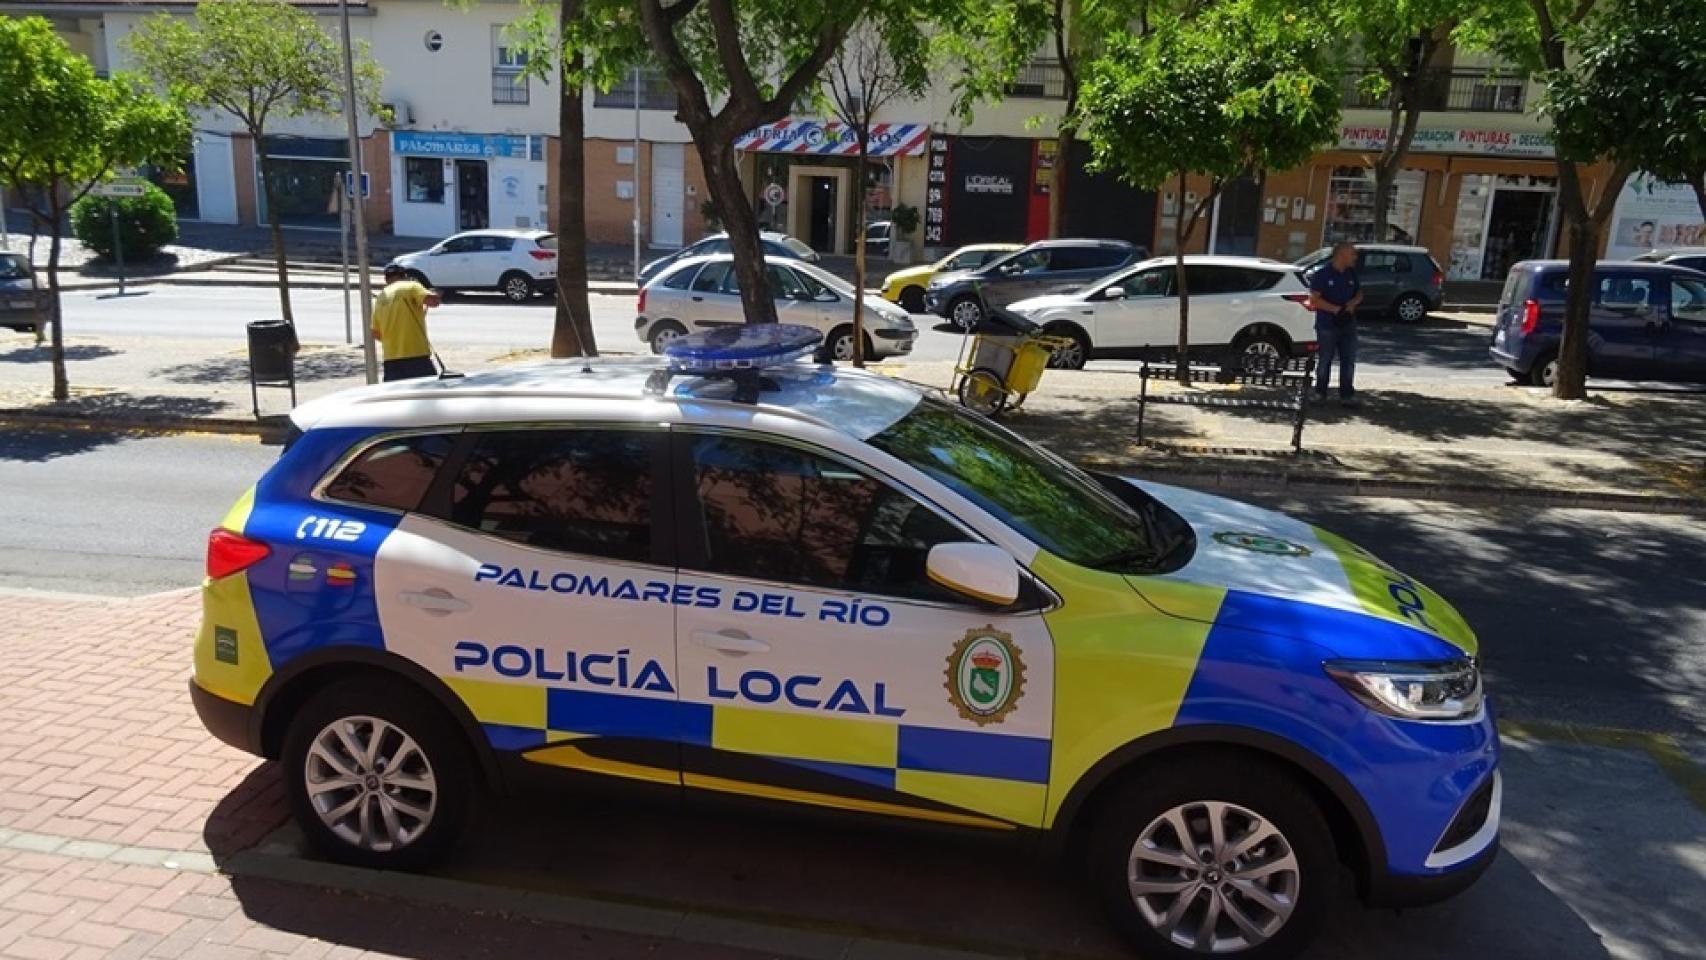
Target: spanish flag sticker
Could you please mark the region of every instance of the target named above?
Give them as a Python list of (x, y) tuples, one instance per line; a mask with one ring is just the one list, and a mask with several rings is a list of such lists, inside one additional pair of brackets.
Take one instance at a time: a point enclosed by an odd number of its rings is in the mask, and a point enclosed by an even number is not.
[(328, 586), (341, 587), (349, 587), (354, 585), (356, 578), (356, 573), (348, 563), (342, 562), (335, 562), (328, 567), (326, 573), (326, 582)]

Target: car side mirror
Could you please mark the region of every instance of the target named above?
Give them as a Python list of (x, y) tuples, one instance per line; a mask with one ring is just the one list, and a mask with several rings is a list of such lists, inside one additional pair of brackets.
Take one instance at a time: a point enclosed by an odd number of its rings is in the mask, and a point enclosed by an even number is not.
[(1102, 297), (1106, 300), (1118, 300), (1122, 299), (1126, 296), (1126, 292), (1123, 287), (1118, 286), (1114, 286), (1104, 289)]
[(938, 544), (930, 549), (926, 564), (927, 574), (932, 581), (955, 593), (972, 600), (998, 607), (1009, 606), (1017, 600), (1020, 590), (1019, 564), (1003, 549), (989, 544), (966, 542)]

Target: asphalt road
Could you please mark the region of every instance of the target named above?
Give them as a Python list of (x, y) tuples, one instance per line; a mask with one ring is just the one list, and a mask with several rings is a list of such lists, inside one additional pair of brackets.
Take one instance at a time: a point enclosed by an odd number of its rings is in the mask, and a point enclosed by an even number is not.
[[(264, 287), (204, 288), (162, 285), (142, 288), (121, 298), (108, 291), (65, 294), (66, 332), (73, 336), (154, 336), (240, 341), (246, 321), (278, 316), (277, 291)], [(1362, 382), (1440, 381), (1502, 383), (1509, 379), (1487, 356), (1488, 333), (1484, 327), (1437, 317), (1413, 328), (1371, 319), (1365, 325), (1358, 370)], [(511, 305), (494, 294), (466, 294), (454, 296), (429, 316), (429, 330), (439, 345), (527, 347), (549, 342), (554, 313), (552, 301), (540, 298), (526, 305)], [(293, 309), (305, 341), (344, 342), (343, 296), (339, 290), (297, 290), (292, 293)], [(647, 349), (634, 334), (634, 296), (597, 294), (590, 297), (597, 341), (606, 352), (640, 352)], [(915, 317), (922, 333), (910, 360), (945, 361), (956, 359), (963, 338), (937, 327), (941, 318), (922, 314)], [(360, 306), (352, 306), (353, 336), (360, 342)], [(1091, 368), (1116, 369), (1134, 364), (1096, 360)]]
[[(1480, 635), (1491, 682), (1507, 715), (1674, 733), (1706, 732), (1706, 568), (1683, 559), (1706, 556), (1706, 520), (1578, 510), (1473, 507), (1392, 499), (1337, 497), (1303, 501), (1251, 496), (1342, 533), (1424, 580), (1459, 607)], [(200, 578), (206, 532), (234, 501), (277, 457), (277, 449), (248, 439), (207, 436), (120, 438), (95, 432), (37, 433), (0, 428), (0, 555), (0, 587), (128, 596), (191, 585)]]

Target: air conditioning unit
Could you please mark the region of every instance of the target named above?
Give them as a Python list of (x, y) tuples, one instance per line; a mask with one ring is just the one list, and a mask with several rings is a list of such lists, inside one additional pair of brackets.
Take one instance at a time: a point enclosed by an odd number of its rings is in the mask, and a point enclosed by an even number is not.
[(407, 102), (400, 99), (381, 103), (382, 108), (390, 114), (391, 118), (389, 125), (393, 127), (403, 127), (412, 126), (415, 121), (411, 105)]

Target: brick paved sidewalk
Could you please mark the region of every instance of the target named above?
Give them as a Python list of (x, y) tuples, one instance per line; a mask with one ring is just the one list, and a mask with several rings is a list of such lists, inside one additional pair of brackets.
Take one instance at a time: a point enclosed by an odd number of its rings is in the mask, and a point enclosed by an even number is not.
[(274, 767), (214, 741), (195, 718), (184, 689), (199, 601), (193, 590), (133, 600), (93, 600), (0, 596), (0, 956), (49, 960), (101, 957), (201, 958), (406, 956), (415, 957), (749, 957), (757, 954), (640, 935), (583, 929), (220, 873), (220, 864), (262, 839), (286, 819), (286, 801)]

